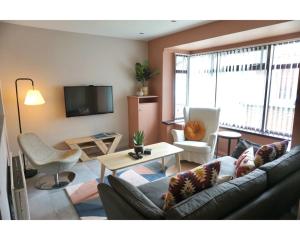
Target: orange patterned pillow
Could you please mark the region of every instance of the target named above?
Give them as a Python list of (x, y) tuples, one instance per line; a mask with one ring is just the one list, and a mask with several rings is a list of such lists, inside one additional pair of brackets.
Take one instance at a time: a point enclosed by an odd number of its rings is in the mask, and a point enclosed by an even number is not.
[(205, 135), (206, 129), (205, 131), (205, 127), (202, 121), (188, 121), (186, 125), (185, 126), (184, 130), (185, 138), (188, 140), (195, 141), (199, 141), (203, 139)]

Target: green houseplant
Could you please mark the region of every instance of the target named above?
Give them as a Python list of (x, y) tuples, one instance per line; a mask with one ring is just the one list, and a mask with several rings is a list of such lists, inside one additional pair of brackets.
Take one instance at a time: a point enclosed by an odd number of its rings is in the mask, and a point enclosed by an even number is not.
[(142, 86), (142, 90), (144, 95), (148, 95), (148, 90), (147, 81), (151, 79), (156, 76), (159, 72), (158, 70), (154, 70), (150, 69), (149, 63), (148, 61), (144, 61), (144, 63), (136, 63), (135, 66), (136, 80), (140, 82)]
[(144, 135), (144, 132), (142, 131), (136, 131), (133, 136), (134, 150), (137, 155), (142, 154), (143, 152)]

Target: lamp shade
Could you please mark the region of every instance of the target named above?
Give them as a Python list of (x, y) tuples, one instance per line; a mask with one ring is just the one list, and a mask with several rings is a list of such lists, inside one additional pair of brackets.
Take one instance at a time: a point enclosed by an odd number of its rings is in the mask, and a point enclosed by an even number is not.
[(27, 105), (40, 105), (45, 103), (45, 101), (39, 90), (33, 89), (29, 90), (28, 91), (25, 98), (24, 104)]

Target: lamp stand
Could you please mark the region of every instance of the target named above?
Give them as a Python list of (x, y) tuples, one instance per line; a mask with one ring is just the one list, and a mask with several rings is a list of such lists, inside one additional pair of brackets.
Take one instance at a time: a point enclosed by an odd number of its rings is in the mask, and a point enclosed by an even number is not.
[[(18, 115), (19, 131), (21, 135), (22, 133), (22, 129), (20, 113), (19, 103), (18, 86), (18, 81), (31, 81), (32, 86), (34, 89), (34, 83), (32, 79), (28, 78), (19, 78), (15, 80), (15, 87), (16, 91), (17, 105)], [(26, 179), (34, 176), (39, 172), (35, 169), (26, 169), (26, 165), (25, 156), (22, 152), (23, 163), (24, 167), (24, 174)]]

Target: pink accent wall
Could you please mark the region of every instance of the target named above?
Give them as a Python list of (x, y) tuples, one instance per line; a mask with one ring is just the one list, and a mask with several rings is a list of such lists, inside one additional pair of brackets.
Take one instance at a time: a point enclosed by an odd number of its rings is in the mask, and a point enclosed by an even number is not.
[[(160, 69), (161, 74), (151, 81), (150, 82), (150, 93), (159, 96), (159, 113), (158, 120), (161, 124), (158, 133), (160, 141), (165, 141), (172, 142), (172, 138), (170, 132), (171, 128), (178, 128), (178, 125), (165, 125), (160, 122), (163, 121), (173, 119), (174, 107), (174, 53), (179, 51), (174, 49), (175, 46), (203, 40), (238, 32), (249, 30), (281, 23), (287, 21), (268, 20), (258, 21), (230, 20), (228, 21), (219, 21), (208, 24), (153, 40), (148, 43), (148, 55), (150, 64), (152, 68)], [(300, 38), (300, 32), (297, 33), (282, 35), (278, 32), (278, 36), (260, 39), (253, 41), (243, 42), (235, 44), (222, 46), (217, 48), (203, 49), (193, 52), (206, 52), (210, 51), (250, 45), (277, 41), (296, 38)], [(293, 133), (293, 144), (300, 144), (300, 131), (296, 131), (300, 128), (300, 103), (298, 100), (295, 117), (295, 125)], [(250, 134), (243, 134), (243, 137), (261, 144), (277, 141), (277, 139)], [(222, 140), (220, 143), (220, 152), (227, 152), (227, 143)]]

